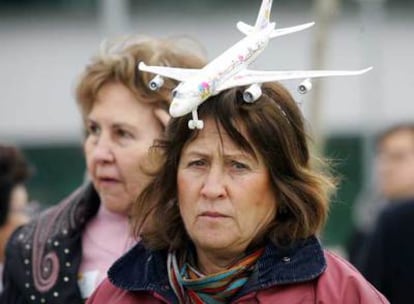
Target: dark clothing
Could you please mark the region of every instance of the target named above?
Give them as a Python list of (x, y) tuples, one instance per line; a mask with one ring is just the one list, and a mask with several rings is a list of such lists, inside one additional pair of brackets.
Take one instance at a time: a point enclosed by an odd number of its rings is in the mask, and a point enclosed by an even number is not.
[(0, 304), (46, 303), (73, 304), (83, 303), (78, 285), (78, 270), (80, 265), (82, 253), (81, 236), (87, 222), (97, 213), (100, 203), (99, 197), (92, 185), (86, 185), (73, 193), (59, 204), (44, 211), (33, 221), (14, 232), (7, 245), (5, 266), (3, 278), (4, 282), (4, 290), (0, 297)]
[(366, 250), (363, 254), (361, 261), (360, 268), (365, 277), (389, 299), (392, 304), (414, 303), (413, 297), (414, 283), (414, 245), (413, 241), (414, 231), (414, 200), (411, 201), (401, 202), (397, 205), (393, 205), (385, 209), (378, 220), (377, 225), (370, 239)]
[(354, 228), (354, 229), (351, 233), (346, 245), (346, 249), (348, 256), (348, 261), (357, 268), (359, 269), (359, 263), (360, 257), (362, 250), (366, 245), (365, 245), (369, 238), (369, 233), (357, 228)]
[[(323, 251), (317, 239), (313, 237), (288, 249), (282, 250), (269, 243), (264, 252), (257, 262), (256, 270), (253, 274), (250, 279), (236, 296), (239, 297), (257, 290), (261, 289), (261, 286), (269, 286), (279, 284), (286, 284), (297, 282), (309, 281), (319, 276), (326, 269), (326, 263)], [(114, 264), (108, 272), (108, 278), (114, 285), (127, 290), (151, 290), (162, 296), (170, 303), (176, 303), (177, 299), (173, 291), (170, 287), (167, 272), (167, 251), (147, 251), (142, 244), (138, 244), (128, 253)]]
[[(350, 304), (367, 303), (371, 304), (388, 303), (386, 299), (377, 291), (347, 262), (331, 253), (324, 251), (315, 237), (311, 237), (288, 248), (284, 249), (268, 243), (262, 256), (258, 259), (253, 272), (249, 279), (239, 292), (235, 295), (231, 303), (243, 304), (252, 303), (286, 303), (293, 304), (316, 303)], [(103, 303), (120, 304), (166, 304), (178, 303), (177, 297), (171, 288), (168, 280), (167, 251), (149, 251), (140, 243), (139, 243), (113, 265), (108, 272), (108, 276), (88, 300), (87, 304), (99, 304)]]

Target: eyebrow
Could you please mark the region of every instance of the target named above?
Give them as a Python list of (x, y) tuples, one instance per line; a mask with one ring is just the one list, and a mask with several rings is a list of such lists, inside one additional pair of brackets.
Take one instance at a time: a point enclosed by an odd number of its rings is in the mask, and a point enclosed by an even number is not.
[[(241, 152), (237, 152), (233, 153), (232, 152), (228, 153), (224, 153), (223, 156), (224, 159), (228, 158), (243, 159), (250, 159), (256, 162), (258, 161), (255, 156), (250, 154), (246, 152), (245, 153)], [(193, 156), (200, 157), (210, 157), (209, 154), (203, 151), (196, 149), (192, 149), (194, 150), (190, 150), (187, 152), (183, 152), (182, 155), (185, 156), (189, 157)]]
[[(133, 125), (128, 123), (114, 122), (115, 123), (111, 123), (111, 128), (125, 128), (133, 130), (136, 130), (136, 127)], [(87, 123), (92, 123), (100, 125), (100, 123), (93, 119), (88, 117), (85, 121)]]

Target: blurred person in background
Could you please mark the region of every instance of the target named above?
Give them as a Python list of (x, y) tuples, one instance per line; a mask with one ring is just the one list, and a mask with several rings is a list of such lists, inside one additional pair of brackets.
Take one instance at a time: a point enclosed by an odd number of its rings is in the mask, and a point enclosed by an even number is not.
[(108, 272), (108, 276), (89, 299), (87, 304), (180, 303), (331, 303), (364, 304), (389, 303), (386, 299), (349, 264), (337, 255), (323, 249), (317, 237), (326, 221), (329, 207), (329, 192), (336, 186), (331, 178), (314, 167), (308, 145), (308, 140), (301, 111), (287, 90), (277, 83), (263, 84), (261, 97), (252, 104), (243, 101), (244, 87), (232, 88), (212, 97), (198, 107), (198, 115), (205, 122), (202, 130), (190, 130), (187, 125), (193, 114), (172, 119), (162, 140), (157, 141), (152, 150), (155, 167), (150, 170), (154, 177), (133, 206), (132, 218), (136, 233), (142, 236), (142, 241), (116, 262)]
[(104, 277), (110, 265), (137, 241), (130, 232), (129, 219), (131, 206), (149, 179), (142, 173), (142, 167), (146, 161), (148, 148), (162, 132), (169, 117), (166, 111), (169, 105), (171, 90), (177, 83), (167, 79), (161, 91), (152, 91), (147, 87), (152, 75), (138, 71), (137, 64), (141, 61), (153, 65), (170, 65), (178, 67), (199, 68), (205, 64), (200, 47), (186, 38), (157, 39), (140, 37), (130, 37), (103, 44), (98, 55), (94, 57), (81, 76), (76, 89), (76, 97), (82, 116), (86, 133), (84, 149), (88, 174), (91, 182), (82, 186), (57, 205), (45, 211), (35, 220), (16, 231), (8, 245), (4, 276), (4, 291), (0, 298), (0, 302), (9, 304), (32, 303), (42, 303), (77, 304), (85, 301)]
[(379, 135), (376, 146), (377, 150), (378, 182), (380, 194), (392, 203), (396, 203), (403, 202), (414, 197), (414, 123), (406, 123), (393, 126)]
[(353, 264), (359, 268), (359, 259), (368, 238), (374, 228), (380, 214), (384, 209), (391, 204), (397, 204), (406, 200), (405, 198), (414, 197), (414, 164), (410, 151), (414, 144), (412, 140), (414, 128), (414, 123), (400, 123), (385, 129), (378, 134), (375, 141), (375, 160), (373, 168), (373, 178), (370, 187), (359, 196), (354, 205), (353, 214), (355, 225), (347, 244), (348, 259)]
[(407, 123), (394, 126), (386, 130), (378, 137), (377, 146), (378, 168), (378, 182), (381, 193), (388, 201), (388, 205), (381, 213), (373, 231), (362, 250), (358, 266), (367, 279), (382, 292), (394, 304), (413, 303), (413, 297), (412, 293), (414, 286), (414, 245), (412, 241), (414, 233), (414, 123)]
[(6, 244), (13, 232), (20, 226), (29, 222), (29, 214), (27, 213), (28, 201), (28, 196), (25, 184), (30, 175), (30, 168), (24, 156), (17, 147), (9, 145), (0, 144), (0, 293), (3, 288), (2, 280), (3, 266), (5, 258), (5, 250)]

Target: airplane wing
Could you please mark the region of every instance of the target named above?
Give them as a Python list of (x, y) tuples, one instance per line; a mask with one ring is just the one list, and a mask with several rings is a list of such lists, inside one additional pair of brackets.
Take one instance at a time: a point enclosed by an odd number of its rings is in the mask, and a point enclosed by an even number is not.
[(180, 81), (184, 81), (192, 77), (200, 71), (199, 69), (177, 68), (162, 66), (149, 66), (144, 63), (145, 62), (140, 62), (138, 66), (138, 69), (142, 71), (148, 72), (162, 76)]
[(330, 70), (326, 70), (292, 71), (259, 71), (245, 70), (239, 73), (231, 78), (218, 88), (218, 92), (232, 87), (248, 85), (256, 83), (260, 83), (271, 82), (282, 80), (300, 79), (313, 78), (323, 77), (338, 76), (348, 76), (364, 74), (373, 68), (371, 67), (365, 69), (359, 70)]

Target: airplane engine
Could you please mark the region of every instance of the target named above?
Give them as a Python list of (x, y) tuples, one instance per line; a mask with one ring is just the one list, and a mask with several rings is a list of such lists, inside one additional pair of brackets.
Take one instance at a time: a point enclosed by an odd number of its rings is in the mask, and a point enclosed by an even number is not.
[(164, 80), (160, 75), (156, 75), (149, 83), (149, 88), (153, 91), (155, 91), (159, 89), (163, 86), (164, 82)]
[(256, 84), (253, 84), (250, 86), (244, 91), (243, 96), (243, 100), (247, 103), (251, 103), (255, 102), (258, 98), (260, 98), (262, 94), (262, 91), (260, 85)]
[(297, 89), (300, 94), (305, 94), (309, 92), (312, 88), (312, 84), (310, 78), (306, 79), (302, 82), (299, 85)]

